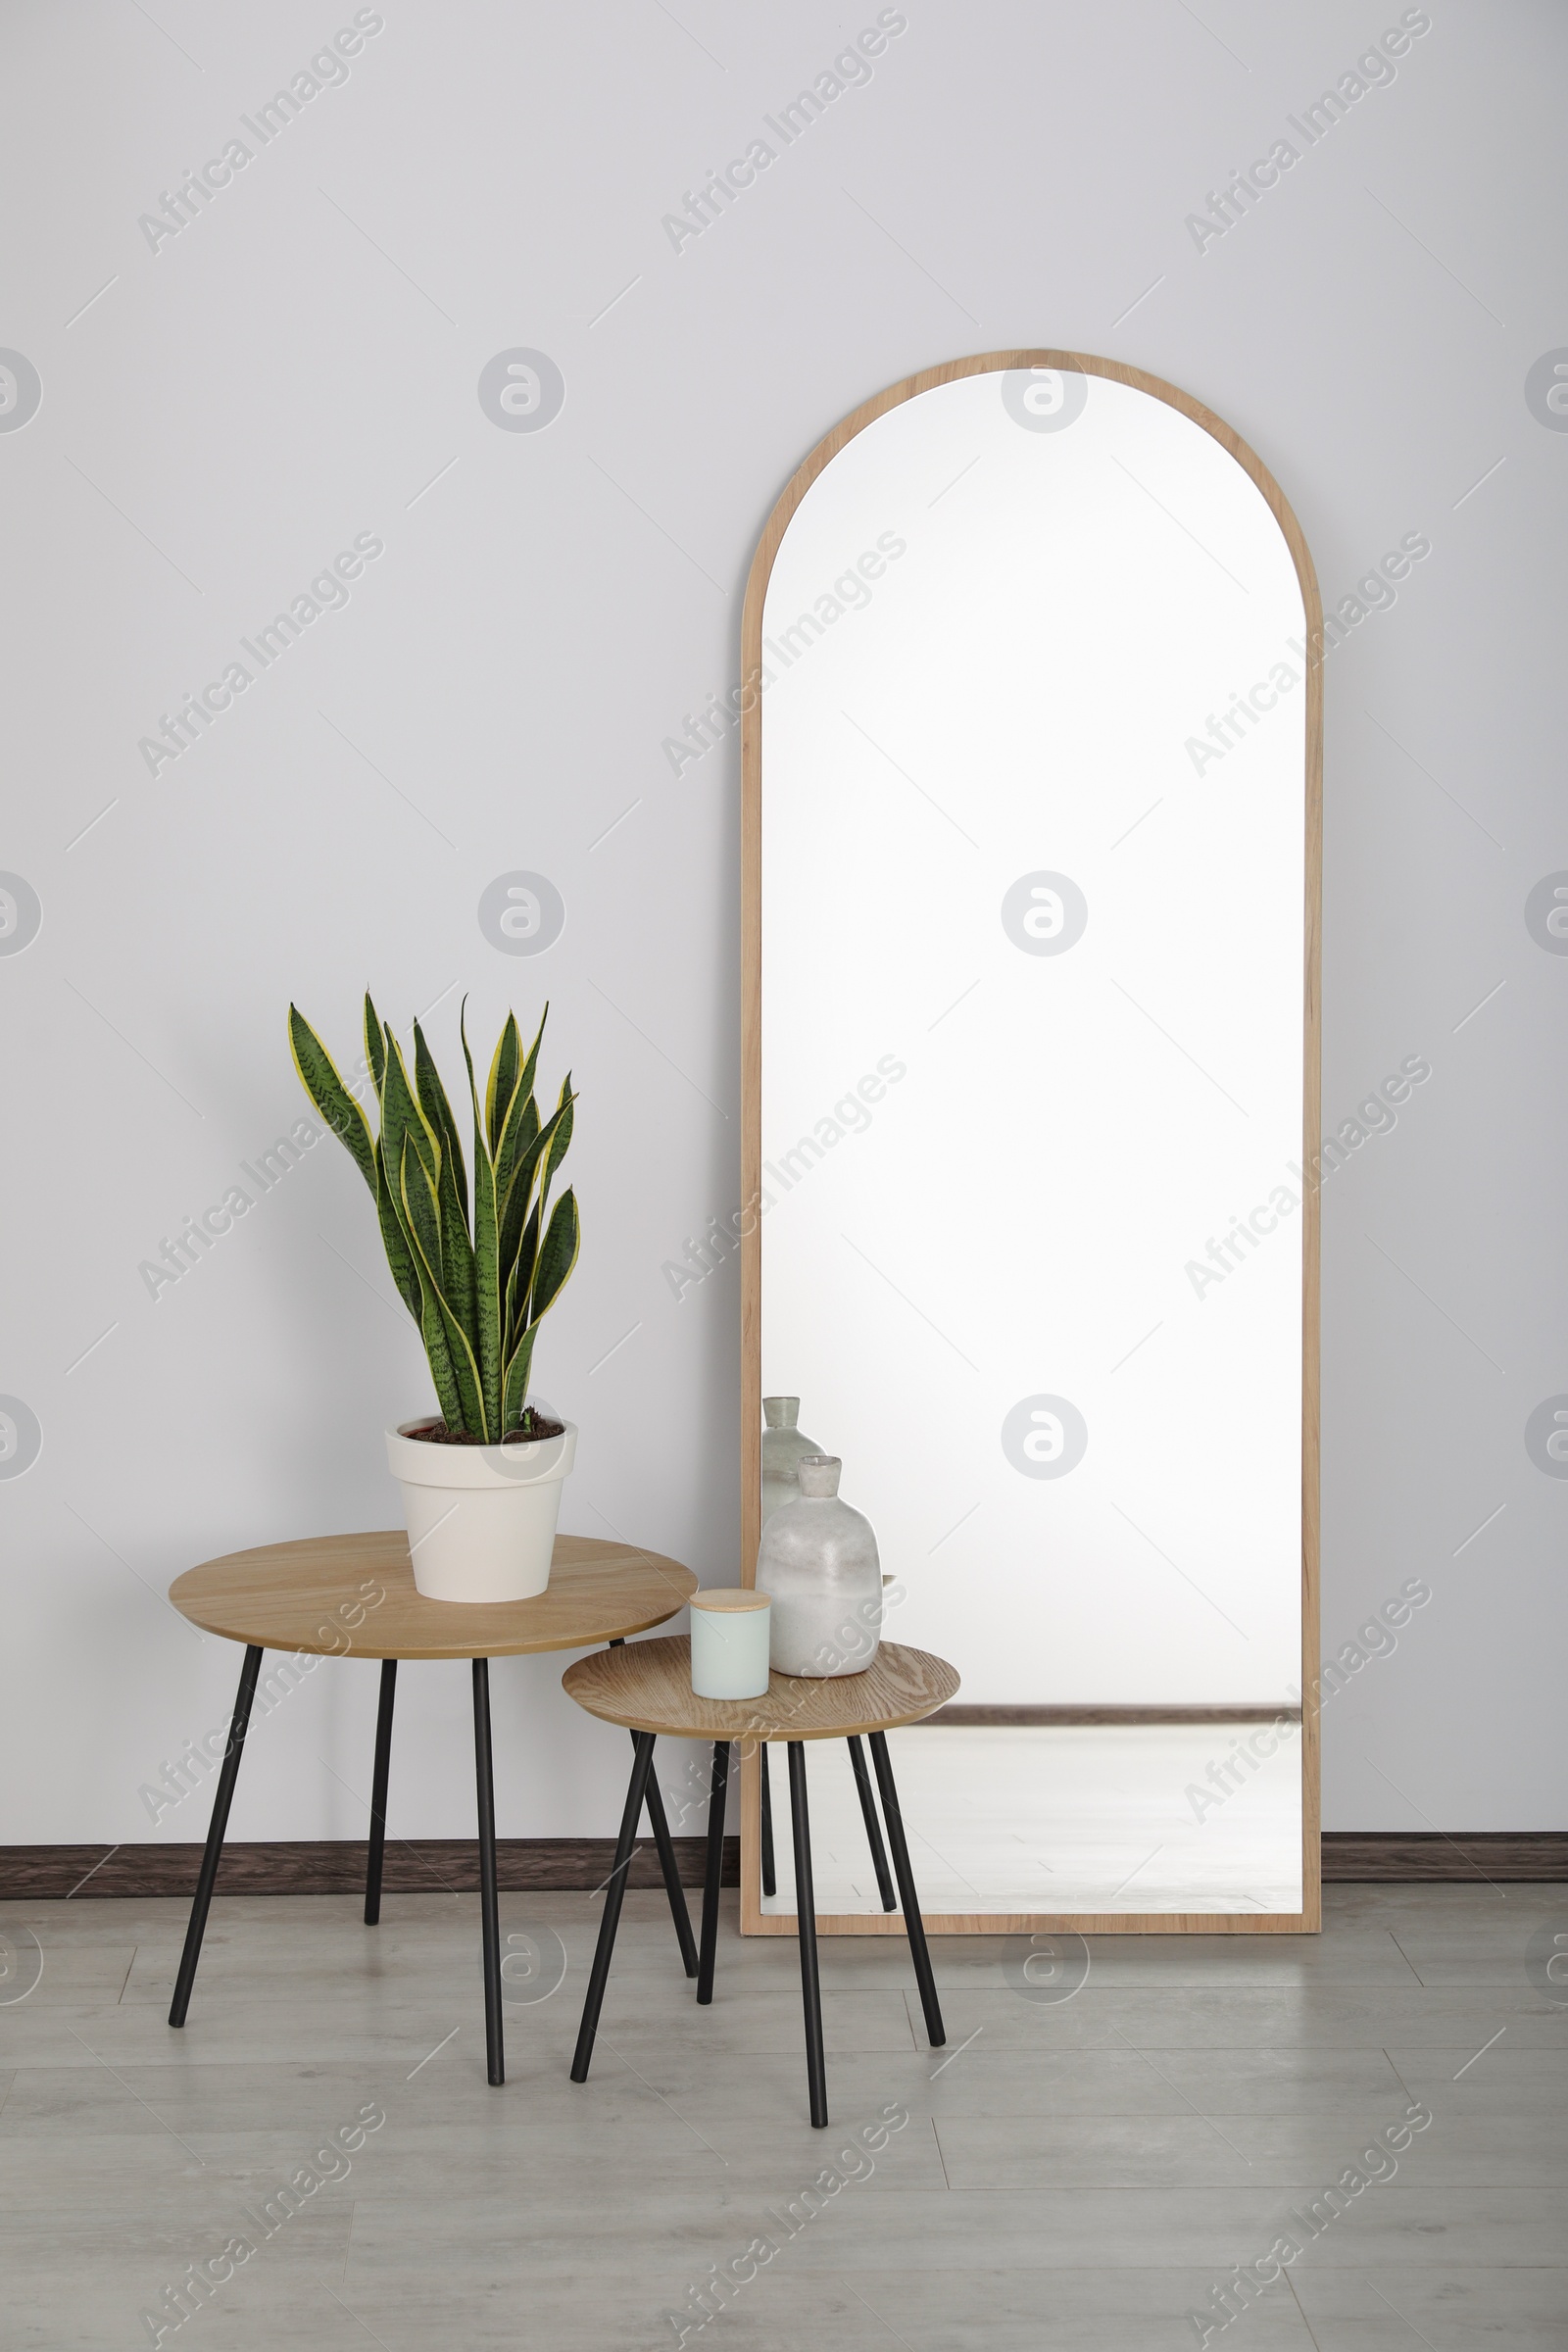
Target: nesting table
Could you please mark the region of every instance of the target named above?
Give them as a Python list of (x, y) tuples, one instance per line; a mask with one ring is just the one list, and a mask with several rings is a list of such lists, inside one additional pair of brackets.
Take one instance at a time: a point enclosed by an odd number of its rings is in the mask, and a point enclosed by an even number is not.
[[(406, 1533), (400, 1530), (304, 1540), (230, 1554), (187, 1571), (170, 1589), (171, 1603), (196, 1626), (244, 1645), (245, 1655), (169, 2022), (184, 2026), (264, 1651), (378, 1659), (381, 1669), (369, 1825), (365, 1919), (373, 1926), (379, 1916), (396, 1671), (400, 1658), (468, 1659), (472, 1675), (488, 2080), (495, 2086), (504, 2081), (501, 1968), (488, 1673), (489, 1658), (618, 1643), (675, 1615), (698, 1586), (693, 1572), (671, 1559), (620, 1544), (558, 1535), (549, 1587), (534, 1598), (503, 1603), (453, 1603), (422, 1597), (415, 1588)], [(659, 1787), (644, 1770), (626, 1856), (646, 1800), (686, 1973), (697, 1976), (699, 1959)], [(615, 1879), (616, 1910), (624, 1861)]]
[[(820, 2129), (828, 2120), (804, 1742), (828, 1739), (858, 1740), (868, 1735), (903, 1913), (929, 2040), (934, 2047), (945, 2043), (944, 2030), (886, 1740), (888, 1730), (921, 1720), (951, 1699), (960, 1684), (956, 1669), (931, 1653), (883, 1642), (868, 1669), (855, 1675), (819, 1679), (771, 1674), (766, 1695), (735, 1701), (701, 1698), (691, 1690), (689, 1641), (667, 1637), (580, 1657), (564, 1674), (562, 1687), (588, 1712), (632, 1731), (634, 1760), (571, 2071), (574, 2082), (586, 2082), (618, 1924), (624, 1882), (647, 1793), (657, 1788), (651, 1767), (658, 1735), (712, 1741), (713, 1748), (697, 1999), (706, 2005), (712, 1997), (729, 1747), (734, 1740), (787, 1743), (810, 2121)], [(876, 1822), (861, 1763), (857, 1773), (869, 1835)]]

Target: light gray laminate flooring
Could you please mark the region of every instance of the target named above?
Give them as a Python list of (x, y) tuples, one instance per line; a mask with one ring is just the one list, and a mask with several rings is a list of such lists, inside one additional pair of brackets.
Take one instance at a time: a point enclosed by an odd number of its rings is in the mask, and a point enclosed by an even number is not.
[[(1209, 1771), (1265, 1725), (1192, 1724), (1141, 1726), (906, 1727), (898, 1735), (896, 1763), (901, 1803), (924, 1914), (1075, 1914), (1270, 1911), (1298, 1913), (1301, 1907), (1300, 1756), (1296, 1729), (1268, 1734), (1274, 1750), (1217, 1799)], [(881, 1910), (846, 1742), (806, 1742), (815, 1899), (818, 1916)], [(777, 1895), (763, 1909), (794, 1914), (793, 1868), (784, 1757), (775, 1749), (771, 1770), (777, 1816)], [(688, 1782), (705, 1772), (708, 1752), (691, 1745), (684, 1765)]]
[[(1568, 1931), (1568, 1888), (1330, 1887), (1322, 1937), (1097, 1938), (1087, 1981), (1066, 2000), (1020, 1990), (1021, 1940), (935, 1939), (949, 2042), (929, 2052), (902, 1939), (835, 1938), (821, 1948), (831, 2129), (808, 2125), (795, 1942), (739, 1938), (728, 1894), (714, 2006), (698, 2010), (659, 1893), (629, 1895), (590, 2083), (566, 2074), (598, 1915), (593, 1897), (563, 1893), (502, 1898), (512, 1992), (554, 1991), (509, 2001), (507, 2084), (487, 2087), (474, 1896), (390, 1896), (373, 1931), (351, 1898), (219, 1899), (185, 2031), (166, 2025), (185, 1906), (105, 1900), (0, 1905), (11, 1972), (0, 1978), (0, 2345), (109, 2352), (153, 2340), (143, 2314), (163, 2306), (164, 2344), (214, 2352), (528, 2346), (531, 2352), (631, 2352), (684, 2341), (741, 2352), (1154, 2352), (1196, 2345), (1216, 2285), (1261, 2256), (1331, 2184), (1378, 2170), (1213, 2345), (1327, 2352), (1536, 2352), (1568, 2345), (1568, 1989), (1547, 1981), (1544, 1938)], [(165, 2291), (237, 2238), (257, 2248), (177, 2328)], [(716, 2268), (755, 2272), (706, 2327), (694, 2298)], [(1361, 2152), (1418, 2103), (1432, 2122), (1373, 2169)], [(350, 2154), (317, 2156), (366, 2116), (385, 2118)]]

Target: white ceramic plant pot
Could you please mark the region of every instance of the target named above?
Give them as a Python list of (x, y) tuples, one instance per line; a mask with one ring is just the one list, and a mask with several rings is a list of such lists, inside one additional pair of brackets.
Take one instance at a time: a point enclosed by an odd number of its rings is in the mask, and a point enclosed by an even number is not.
[(457, 1446), (421, 1441), (407, 1434), (429, 1420), (426, 1416), (385, 1432), (389, 1466), (402, 1488), (416, 1588), (421, 1595), (445, 1601), (484, 1603), (522, 1599), (542, 1593), (548, 1586), (563, 1482), (573, 1466), (577, 1428), (565, 1422), (561, 1436), (500, 1446)]

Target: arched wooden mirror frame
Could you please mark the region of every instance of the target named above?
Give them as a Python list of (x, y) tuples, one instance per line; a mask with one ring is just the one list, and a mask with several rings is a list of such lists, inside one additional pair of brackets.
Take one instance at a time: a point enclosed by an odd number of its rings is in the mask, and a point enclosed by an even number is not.
[[(1025, 349), (973, 355), (922, 370), (872, 396), (838, 422), (801, 463), (769, 515), (749, 573), (743, 617), (742, 1078), (743, 1082), (742, 1200), (759, 1200), (762, 1183), (761, 917), (763, 612), (773, 566), (787, 528), (810, 486), (850, 441), (899, 404), (960, 378), (999, 371), (1051, 368), (1107, 378), (1165, 402), (1209, 434), (1247, 471), (1266, 502), (1290, 550), (1302, 595), (1306, 643), (1304, 911), (1303, 1167), (1315, 1168), (1320, 1151), (1321, 696), (1321, 606), (1314, 567), (1298, 519), (1271, 472), (1230, 425), (1191, 395), (1155, 375), (1115, 361), (1071, 351)], [(1302, 1933), (1321, 1925), (1319, 1740), (1313, 1694), (1319, 1665), (1319, 1215), (1316, 1190), (1308, 1183), (1302, 1199), (1301, 1664), (1301, 1909), (1299, 1913), (1212, 1913), (941, 1915), (940, 1933)], [(761, 1240), (760, 1219), (752, 1218), (742, 1240), (742, 1582), (754, 1584), (760, 1519), (761, 1345)], [(794, 1934), (794, 1916), (762, 1912), (760, 1891), (760, 1773), (755, 1754), (742, 1758), (741, 1924), (744, 1934)], [(868, 1913), (818, 1916), (820, 1933), (903, 1934), (901, 1916)]]

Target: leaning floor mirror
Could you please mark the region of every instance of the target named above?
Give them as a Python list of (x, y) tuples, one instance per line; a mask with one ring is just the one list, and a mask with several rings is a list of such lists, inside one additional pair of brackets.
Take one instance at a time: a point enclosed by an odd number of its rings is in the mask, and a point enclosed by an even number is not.
[[(956, 1700), (895, 1741), (905, 1822), (927, 1923), (938, 1933), (1306, 1931), (1319, 1925), (1316, 1671), (1319, 611), (1310, 558), (1284, 495), (1247, 443), (1194, 398), (1137, 369), (1080, 354), (1041, 351), (981, 355), (926, 371), (866, 401), (806, 458), (771, 514), (752, 570), (744, 622), (744, 1575), (758, 1553), (764, 1398), (798, 1398), (798, 1427), (843, 1463), (841, 1494), (873, 1521), (888, 1577), (883, 1638), (941, 1654), (962, 1677)], [(843, 1741), (807, 1746), (819, 1929), (889, 1931)], [(794, 1932), (788, 1835), (777, 1839), (775, 1891), (762, 1891), (760, 1766), (749, 1755), (743, 1774), (743, 1928)]]

